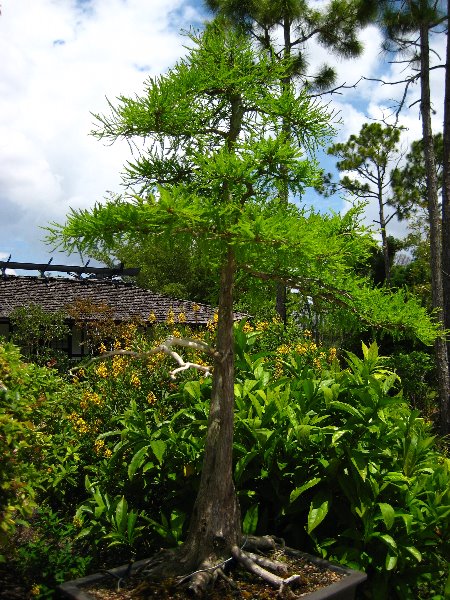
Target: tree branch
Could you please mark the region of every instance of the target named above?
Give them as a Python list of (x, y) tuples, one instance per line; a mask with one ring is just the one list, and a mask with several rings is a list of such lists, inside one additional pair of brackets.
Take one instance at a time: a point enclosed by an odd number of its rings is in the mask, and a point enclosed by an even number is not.
[(171, 379), (175, 379), (177, 374), (191, 368), (202, 372), (207, 376), (211, 375), (212, 366), (205, 366), (197, 363), (187, 362), (176, 352), (172, 350), (172, 346), (179, 346), (204, 352), (214, 358), (221, 358), (220, 354), (204, 342), (187, 338), (181, 338), (169, 337), (166, 341), (156, 347), (144, 352), (139, 352), (128, 350), (116, 350), (104, 353), (98, 356), (92, 358), (85, 364), (69, 370), (69, 374), (73, 375), (78, 371), (96, 362), (115, 356), (128, 356), (139, 359), (145, 359), (152, 355), (162, 353), (172, 357), (176, 361), (179, 366), (170, 372)]

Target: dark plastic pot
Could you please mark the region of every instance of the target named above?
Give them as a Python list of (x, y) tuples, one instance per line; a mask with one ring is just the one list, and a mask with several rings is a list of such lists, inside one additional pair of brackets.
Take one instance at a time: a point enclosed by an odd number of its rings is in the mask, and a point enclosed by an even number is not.
[[(309, 562), (344, 575), (342, 579), (321, 589), (302, 596), (302, 600), (354, 600), (358, 585), (365, 581), (368, 577), (365, 573), (353, 570), (343, 566), (334, 564), (327, 561), (297, 550), (287, 548), (286, 552), (294, 556), (303, 558)], [(86, 577), (67, 582), (59, 586), (57, 590), (59, 597), (68, 600), (94, 600), (93, 596), (81, 588), (99, 583), (109, 577), (106, 573), (97, 573)], [(118, 578), (123, 577), (128, 569), (127, 565), (108, 570), (112, 573)], [(139, 567), (146, 563), (148, 559), (134, 562), (132, 568), (132, 572), (139, 569)]]

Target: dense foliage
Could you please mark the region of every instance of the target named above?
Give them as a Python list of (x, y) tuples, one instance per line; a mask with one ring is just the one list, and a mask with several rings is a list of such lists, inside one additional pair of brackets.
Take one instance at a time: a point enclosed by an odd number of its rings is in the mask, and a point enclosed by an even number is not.
[[(398, 378), (378, 355), (377, 345), (363, 346), (363, 356), (339, 357), (338, 349), (319, 347), (308, 331), (301, 337), (283, 329), (279, 322), (242, 323), (235, 328), (237, 360), (234, 461), (234, 476), (242, 508), (245, 533), (277, 533), (289, 543), (368, 571), (370, 577), (366, 592), (372, 598), (444, 598), (445, 571), (450, 549), (450, 462), (438, 449), (429, 423), (406, 405)], [(6, 414), (27, 431), (27, 444), (18, 449), (2, 448), (13, 469), (2, 470), (2, 489), (9, 489), (9, 503), (18, 533), (23, 531), (21, 521), (35, 508), (30, 524), (32, 536), (13, 534), (11, 525), (6, 533), (8, 540), (15, 539), (15, 554), (6, 557), (23, 570), (21, 575), (39, 597), (48, 597), (54, 584), (102, 563), (107, 549), (111, 560), (123, 562), (136, 555), (143, 556), (162, 545), (177, 545), (186, 533), (191, 499), (198, 485), (212, 382), (198, 373), (172, 383), (168, 377), (168, 357), (157, 354), (138, 362), (119, 355), (84, 367), (67, 383), (48, 369), (22, 363), (13, 345), (3, 345), (1, 379), (8, 390), (2, 397), (17, 401), (2, 404), (2, 415)], [(173, 322), (160, 327), (149, 341), (131, 327), (112, 343), (112, 347), (144, 350), (168, 334), (186, 334), (183, 324)], [(22, 502), (22, 489), (7, 484), (22, 481), (30, 491), (27, 515), (13, 512)], [(207, 330), (189, 333), (211, 342), (217, 326), (213, 321)], [(202, 360), (198, 353), (189, 358)], [(77, 548), (86, 559), (78, 558)]]

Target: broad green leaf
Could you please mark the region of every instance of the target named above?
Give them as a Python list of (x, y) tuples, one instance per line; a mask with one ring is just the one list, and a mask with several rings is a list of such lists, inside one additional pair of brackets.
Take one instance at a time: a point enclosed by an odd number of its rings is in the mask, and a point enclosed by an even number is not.
[(243, 520), (243, 533), (246, 535), (250, 535), (255, 534), (259, 516), (259, 505), (257, 504), (252, 505), (247, 511)]
[(162, 440), (153, 440), (149, 443), (156, 457), (160, 464), (162, 464), (162, 460), (165, 452), (166, 450), (166, 443)]
[(397, 545), (395, 541), (390, 535), (386, 534), (382, 534), (377, 536), (380, 539), (390, 548), (395, 551), (397, 551)]
[(395, 512), (393, 508), (390, 504), (386, 503), (379, 503), (379, 506), (382, 514), (383, 520), (386, 526), (387, 530), (391, 529), (394, 523), (395, 517)]
[(117, 528), (120, 533), (124, 533), (127, 529), (128, 509), (128, 505), (126, 500), (124, 496), (122, 496), (116, 507), (115, 519)]
[(423, 561), (422, 560), (422, 555), (418, 549), (416, 547), (412, 546), (406, 546), (405, 549), (419, 562)]
[(138, 470), (148, 457), (148, 451), (149, 445), (146, 445), (137, 452), (134, 455), (128, 466), (128, 478), (132, 479), (137, 470)]
[(197, 380), (193, 380), (195, 381), (190, 381), (185, 384), (184, 387), (184, 391), (188, 393), (194, 400), (199, 401), (201, 398), (201, 386), (199, 381)]
[(335, 445), (337, 441), (341, 438), (347, 433), (348, 433), (348, 430), (344, 430), (342, 429), (335, 432), (332, 437), (332, 445)]
[(305, 491), (313, 487), (319, 483), (321, 482), (321, 478), (313, 478), (303, 485), (298, 487), (293, 490), (292, 491), (290, 495), (289, 502), (292, 503)]
[(323, 521), (327, 514), (329, 509), (329, 500), (323, 500), (323, 496), (324, 495), (320, 494), (315, 497), (311, 503), (308, 518), (307, 531), (309, 535), (322, 521)]
[(389, 571), (393, 570), (396, 566), (397, 564), (397, 560), (398, 560), (396, 555), (392, 555), (388, 553), (386, 557), (385, 566), (386, 566), (386, 570)]
[(258, 383), (258, 381), (256, 380), (245, 379), (242, 386), (242, 396), (244, 397), (248, 395), (251, 391)]
[(358, 418), (359, 419), (363, 420), (364, 418), (361, 412), (353, 406), (347, 403), (340, 401), (332, 401), (329, 406), (329, 408), (334, 408), (344, 412), (346, 412), (353, 416)]

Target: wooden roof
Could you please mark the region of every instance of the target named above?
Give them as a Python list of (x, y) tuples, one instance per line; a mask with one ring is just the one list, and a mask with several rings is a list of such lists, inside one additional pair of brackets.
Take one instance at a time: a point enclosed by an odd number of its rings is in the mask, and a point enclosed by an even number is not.
[[(208, 305), (171, 298), (121, 281), (113, 281), (86, 279), (75, 279), (60, 277), (51, 278), (26, 276), (15, 276), (7, 275), (0, 278), (0, 320), (7, 320), (12, 311), (18, 307), (34, 304), (41, 306), (43, 310), (49, 312), (64, 311), (69, 318), (68, 307), (78, 300), (87, 300), (97, 304), (107, 304), (112, 310), (112, 316), (117, 321), (127, 320), (136, 317), (146, 320), (151, 312), (155, 314), (157, 323), (166, 321), (169, 311), (173, 311), (176, 322), (178, 314), (184, 313), (187, 324), (205, 324), (213, 318), (214, 308)], [(245, 316), (236, 314), (237, 319)]]

